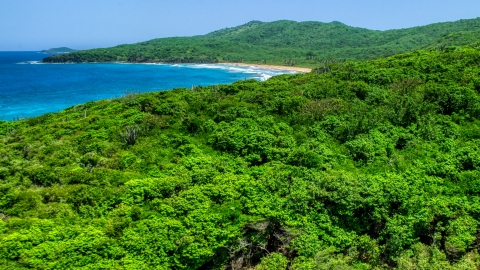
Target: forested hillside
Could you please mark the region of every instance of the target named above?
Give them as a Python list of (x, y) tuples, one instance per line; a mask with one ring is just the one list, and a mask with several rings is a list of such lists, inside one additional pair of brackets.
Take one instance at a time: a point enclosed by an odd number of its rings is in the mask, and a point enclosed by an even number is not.
[(308, 74), (281, 75), (262, 82), (247, 80), (235, 83), (134, 95), (75, 106), (61, 112), (15, 122), (0, 122), (0, 269), (378, 269), (478, 269), (480, 265), (479, 245), (480, 195), (480, 46), (450, 47), (418, 51), (368, 62), (349, 62), (332, 64)]
[(378, 31), (348, 26), (339, 22), (324, 23), (318, 22), (308, 22), (278, 21), (266, 23), (255, 21), (237, 27), (224, 29), (202, 36), (162, 38), (129, 45), (122, 45), (111, 48), (88, 50), (66, 55), (47, 57), (44, 62), (109, 62), (116, 61), (139, 62), (194, 63), (236, 62), (314, 67), (330, 59), (364, 60), (380, 58), (423, 48), (452, 45), (465, 45), (477, 42), (480, 35), (480, 18), (403, 29), (383, 31)]

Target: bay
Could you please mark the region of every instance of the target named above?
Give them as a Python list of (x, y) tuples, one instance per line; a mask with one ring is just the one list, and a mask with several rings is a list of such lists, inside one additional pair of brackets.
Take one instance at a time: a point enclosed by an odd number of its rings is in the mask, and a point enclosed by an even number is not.
[(264, 80), (272, 76), (292, 72), (259, 68), (222, 65), (202, 65), (186, 64), (182, 65), (150, 64), (98, 63), (70, 64), (43, 64), (40, 60), (50, 55), (37, 52), (0, 52), (0, 120), (11, 120), (37, 116), (51, 112), (57, 112), (71, 106), (91, 101), (121, 97), (126, 94), (167, 90), (175, 88), (221, 84), (226, 84), (245, 79), (251, 79)]

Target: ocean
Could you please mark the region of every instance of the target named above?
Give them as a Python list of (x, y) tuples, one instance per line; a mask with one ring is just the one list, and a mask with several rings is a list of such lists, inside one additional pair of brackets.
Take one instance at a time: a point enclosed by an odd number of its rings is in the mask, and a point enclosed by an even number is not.
[(38, 52), (0, 52), (0, 120), (12, 120), (37, 116), (51, 112), (57, 112), (74, 105), (96, 100), (117, 98), (126, 94), (166, 90), (183, 87), (190, 87), (200, 85), (226, 84), (245, 79), (265, 80), (272, 76), (293, 72), (260, 68), (210, 64), (206, 65), (184, 64), (179, 65), (157, 64), (94, 63), (70, 64), (43, 64), (40, 60), (50, 55)]

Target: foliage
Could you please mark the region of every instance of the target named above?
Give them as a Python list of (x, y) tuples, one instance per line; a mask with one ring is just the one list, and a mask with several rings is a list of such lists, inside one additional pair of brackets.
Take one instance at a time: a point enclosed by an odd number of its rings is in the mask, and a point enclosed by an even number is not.
[(224, 29), (200, 36), (163, 38), (127, 45), (121, 45), (110, 48), (102, 48), (49, 57), (43, 60), (47, 62), (154, 62), (177, 63), (202, 63), (239, 62), (261, 64), (271, 64), (291, 66), (323, 67), (329, 70), (329, 65), (335, 63), (334, 59), (362, 60), (375, 59), (429, 47), (442, 48), (453, 45), (467, 45), (478, 41), (480, 34), (480, 18), (453, 22), (440, 23), (404, 29), (380, 31), (348, 26), (339, 22), (324, 23), (312, 21), (308, 22), (278, 21), (266, 23), (258, 21), (253, 21), (240, 26)]
[[(264, 82), (246, 80), (227, 85), (209, 86), (134, 95), (75, 106), (58, 113), (12, 122), (0, 122), (0, 267), (6, 269), (314, 269), (476, 269), (480, 267), (479, 245), (480, 196), (480, 46), (448, 47), (423, 50), (367, 62), (337, 62), (326, 72), (276, 76)], [(227, 29), (214, 35), (236, 35), (235, 31)]]

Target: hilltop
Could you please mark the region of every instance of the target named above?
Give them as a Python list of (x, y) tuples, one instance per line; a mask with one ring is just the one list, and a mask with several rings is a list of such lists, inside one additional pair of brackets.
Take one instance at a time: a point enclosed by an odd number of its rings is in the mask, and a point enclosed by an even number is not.
[(292, 65), (310, 67), (314, 67), (328, 59), (368, 60), (435, 46), (466, 45), (477, 41), (480, 34), (480, 18), (451, 22), (439, 23), (411, 28), (383, 31), (379, 31), (349, 26), (339, 22), (324, 23), (311, 21), (307, 22), (283, 21), (267, 22), (253, 21), (240, 26), (220, 30), (204, 35), (189, 37), (179, 37), (163, 38), (127, 45), (121, 45), (114, 47), (89, 50), (63, 55), (48, 57), (44, 62), (110, 62), (115, 61), (138, 62), (195, 63), (239, 62), (261, 64)]
[[(371, 61), (331, 63), (310, 73), (278, 76), (263, 82), (246, 80), (227, 85), (217, 85), (126, 96), (118, 99), (85, 103), (60, 112), (14, 122), (0, 122), (0, 267), (6, 269), (254, 269), (478, 269), (480, 265), (480, 77), (480, 45), (462, 47), (443, 47), (416, 51)], [(240, 36), (269, 25), (256, 22), (248, 28), (226, 29), (211, 34), (215, 36)], [(335, 22), (325, 27), (351, 29)], [(279, 22), (288, 25), (303, 25), (290, 22)]]
[(60, 54), (67, 53), (76, 52), (79, 50), (75, 50), (67, 47), (61, 47), (57, 48), (51, 48), (47, 50), (42, 50), (41, 52), (53, 54)]

